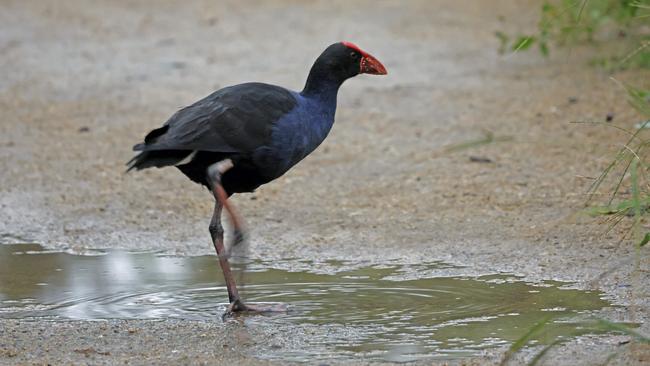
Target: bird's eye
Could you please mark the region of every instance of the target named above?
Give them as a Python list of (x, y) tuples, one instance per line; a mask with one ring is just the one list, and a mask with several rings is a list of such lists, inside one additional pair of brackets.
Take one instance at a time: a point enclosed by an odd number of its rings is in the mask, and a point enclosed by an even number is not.
[(351, 58), (356, 59), (357, 57), (357, 53), (355, 52), (351, 52), (350, 55)]

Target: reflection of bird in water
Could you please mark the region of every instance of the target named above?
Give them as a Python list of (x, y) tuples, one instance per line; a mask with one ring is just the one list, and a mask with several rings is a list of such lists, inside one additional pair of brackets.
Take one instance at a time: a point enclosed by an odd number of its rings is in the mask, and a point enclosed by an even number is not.
[(128, 170), (154, 167), (175, 166), (192, 180), (211, 189), (216, 201), (213, 215), (209, 228), (223, 272), (230, 300), (229, 312), (268, 310), (257, 306), (243, 304), (237, 290), (223, 242), (223, 230), (220, 216), (223, 207), (227, 211), (234, 228), (234, 246), (243, 240), (242, 221), (227, 198), (234, 193), (251, 192), (261, 185), (278, 178), (310, 153), (325, 139), (334, 121), (338, 89), (344, 81), (361, 73), (386, 74), (384, 66), (375, 58), (348, 41), (330, 45), (317, 59), (311, 69), (304, 88), (300, 93), (277, 86), (260, 83), (247, 83), (223, 88), (174, 114), (163, 126), (148, 133), (143, 142), (134, 146), (134, 150), (141, 152), (128, 163)]

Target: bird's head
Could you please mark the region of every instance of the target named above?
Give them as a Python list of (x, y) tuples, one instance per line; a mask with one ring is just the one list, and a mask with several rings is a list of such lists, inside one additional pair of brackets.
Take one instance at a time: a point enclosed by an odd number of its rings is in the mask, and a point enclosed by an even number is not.
[(351, 42), (344, 41), (342, 42), (334, 43), (324, 50), (322, 54), (318, 57), (314, 66), (318, 66), (322, 70), (345, 79), (364, 73), (378, 75), (386, 75), (387, 71), (380, 61)]
[(317, 59), (311, 69), (305, 88), (302, 92), (318, 92), (323, 85), (328, 85), (328, 81), (334, 83), (337, 87), (347, 79), (360, 74), (386, 75), (387, 71), (380, 61), (351, 42), (339, 42), (328, 46)]

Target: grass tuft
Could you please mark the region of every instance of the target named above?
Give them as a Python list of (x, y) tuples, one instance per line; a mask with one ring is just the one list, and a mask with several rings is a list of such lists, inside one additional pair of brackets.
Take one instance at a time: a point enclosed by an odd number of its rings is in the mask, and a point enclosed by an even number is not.
[(494, 33), (500, 42), (499, 53), (506, 53), (509, 49), (513, 53), (531, 49), (536, 43), (542, 56), (548, 56), (552, 46), (559, 47), (576, 45), (582, 43), (595, 44), (597, 39), (610, 40), (618, 42), (624, 41), (633, 47), (624, 56), (610, 55), (602, 56), (592, 61), (592, 65), (597, 65), (610, 70), (622, 69), (630, 67), (637, 68), (650, 68), (650, 38), (645, 27), (647, 20), (650, 16), (650, 0), (549, 0), (543, 2), (536, 32), (529, 34), (522, 34), (512, 37), (500, 31)]

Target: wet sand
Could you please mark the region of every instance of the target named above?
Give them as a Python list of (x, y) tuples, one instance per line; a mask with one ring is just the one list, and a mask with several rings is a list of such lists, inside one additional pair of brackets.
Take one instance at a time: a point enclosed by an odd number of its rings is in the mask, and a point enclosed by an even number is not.
[[(622, 226), (605, 235), (604, 222), (579, 215), (591, 177), (597, 176), (626, 138), (623, 133), (610, 129), (569, 123), (576, 120), (604, 120), (607, 113), (614, 113), (615, 121), (629, 127), (642, 118), (625, 102), (625, 94), (604, 71), (585, 66), (596, 50), (578, 48), (543, 59), (534, 52), (499, 56), (495, 30), (517, 33), (535, 29), (538, 2), (507, 1), (467, 4), (450, 1), (392, 2), (237, 2), (94, 2), (40, 2), (4, 1), (0, 15), (0, 115), (0, 233), (4, 243), (37, 242), (49, 248), (82, 252), (98, 248), (157, 250), (179, 255), (211, 254), (207, 226), (213, 203), (209, 194), (171, 168), (124, 175), (124, 163), (133, 155), (129, 148), (178, 109), (223, 86), (246, 81), (263, 81), (301, 90), (310, 65), (325, 46), (339, 39), (352, 40), (384, 62), (389, 77), (359, 76), (342, 86), (336, 124), (324, 145), (285, 176), (251, 194), (234, 197), (251, 230), (247, 256), (256, 259), (301, 258), (311, 260), (358, 258), (368, 264), (398, 259), (407, 263), (442, 261), (464, 266), (467, 276), (506, 271), (532, 280), (553, 279), (576, 282), (580, 288), (601, 290), (623, 309), (602, 314), (610, 319), (641, 322), (640, 331), (648, 333), (648, 257), (636, 255), (632, 243), (621, 241)], [(298, 331), (267, 334), (218, 323), (170, 321), (28, 322), (3, 320), (0, 329), (0, 363), (214, 363), (258, 363), (251, 354), (273, 336), (288, 345), (306, 335)], [(638, 365), (650, 360), (647, 349), (630, 346), (622, 335), (579, 338), (549, 352), (546, 364), (593, 364), (620, 350), (613, 363)], [(483, 138), (488, 131), (503, 141), (451, 152), (446, 147)], [(648, 81), (648, 71), (625, 71), (613, 75), (621, 81)], [(497, 362), (503, 350), (494, 350), (483, 358), (457, 361), (477, 364)], [(488, 158), (488, 163), (472, 161), (471, 157)]]

